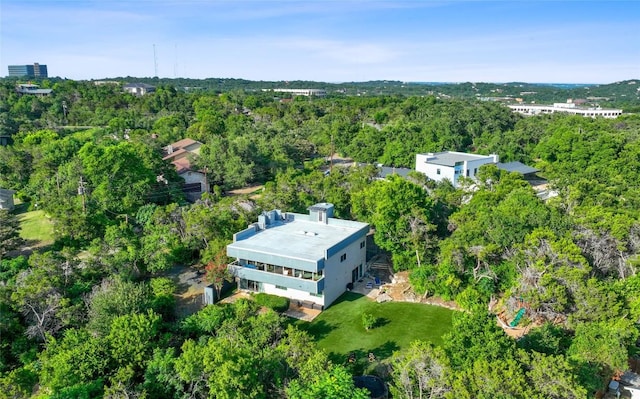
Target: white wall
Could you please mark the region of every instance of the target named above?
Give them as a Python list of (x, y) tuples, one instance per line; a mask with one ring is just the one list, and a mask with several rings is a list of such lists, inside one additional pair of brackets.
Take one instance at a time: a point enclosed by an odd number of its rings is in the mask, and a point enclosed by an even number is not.
[(277, 288), (275, 285), (266, 283), (261, 283), (262, 287), (262, 292), (269, 294), (275, 295), (288, 298), (293, 301), (297, 300), (302, 301), (310, 301), (325, 306), (325, 301), (324, 297), (314, 296), (307, 292), (295, 289), (289, 288), (285, 290)]
[[(431, 179), (436, 181), (440, 181), (445, 179), (449, 179), (454, 184), (454, 168), (452, 167), (440, 165), (430, 164), (426, 162), (427, 156), (426, 154), (416, 154), (416, 171), (420, 172), (424, 174)], [(437, 173), (440, 168), (440, 174)]]
[(481, 166), (490, 163), (495, 163), (499, 162), (497, 155), (492, 155), (485, 158), (476, 160), (466, 161), (464, 167), (464, 174), (461, 176), (467, 176), (466, 171), (469, 170), (469, 177), (475, 179), (476, 174), (479, 170)]
[(640, 389), (638, 388), (625, 386), (621, 388), (623, 389), (622, 390), (630, 393), (632, 399), (640, 399)]
[[(340, 295), (346, 291), (347, 284), (352, 282), (352, 270), (362, 264), (363, 274), (366, 268), (366, 237), (364, 236), (351, 244), (347, 247), (325, 261), (324, 275), (325, 281), (324, 297), (325, 301), (325, 306), (329, 305), (337, 299)], [(346, 253), (346, 260), (340, 261), (341, 256)], [(364, 248), (360, 248), (360, 242), (365, 242)]]
[(185, 180), (185, 184), (197, 183), (201, 183), (202, 191), (204, 192), (208, 192), (208, 188), (204, 174), (196, 171), (188, 171), (179, 175)]

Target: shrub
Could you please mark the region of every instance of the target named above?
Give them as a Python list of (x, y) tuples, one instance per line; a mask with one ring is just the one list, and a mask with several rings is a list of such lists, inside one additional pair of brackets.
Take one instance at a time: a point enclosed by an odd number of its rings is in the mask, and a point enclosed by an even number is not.
[(362, 315), (362, 319), (363, 327), (367, 330), (374, 328), (377, 322), (377, 318), (371, 314), (369, 313), (363, 313)]
[(254, 295), (255, 302), (261, 306), (267, 307), (279, 313), (286, 311), (289, 307), (289, 300), (290, 299), (269, 294), (263, 293), (259, 293)]

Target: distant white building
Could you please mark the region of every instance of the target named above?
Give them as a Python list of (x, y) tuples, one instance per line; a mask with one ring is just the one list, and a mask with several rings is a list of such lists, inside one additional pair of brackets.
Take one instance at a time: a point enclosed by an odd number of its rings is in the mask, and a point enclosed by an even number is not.
[(156, 87), (148, 84), (142, 83), (129, 83), (123, 86), (124, 91), (137, 96), (142, 96), (156, 91)]
[(327, 95), (326, 90), (322, 89), (283, 89), (277, 88), (275, 89), (263, 89), (263, 91), (268, 91), (270, 90), (275, 92), (290, 93), (294, 95), (307, 96), (312, 96), (323, 97)]
[(515, 105), (508, 105), (514, 111), (524, 115), (531, 115), (548, 114), (560, 112), (575, 115), (580, 115), (586, 117), (591, 117), (616, 118), (622, 114), (622, 109), (606, 109), (590, 107), (579, 107), (576, 103), (570, 102), (565, 103), (555, 103), (551, 105), (523, 104)]
[(445, 152), (418, 154), (416, 156), (416, 171), (421, 172), (434, 181), (440, 181), (447, 179), (451, 181), (456, 188), (458, 184), (459, 177), (466, 177), (474, 179), (479, 170), (480, 166), (490, 163), (498, 164), (499, 158), (495, 153), (487, 156), (459, 152), (445, 151)]
[(32, 84), (18, 84), (16, 87), (16, 91), (18, 94), (25, 95), (23, 94), (39, 96), (41, 97), (50, 95), (54, 91), (51, 89), (41, 89), (38, 85)]

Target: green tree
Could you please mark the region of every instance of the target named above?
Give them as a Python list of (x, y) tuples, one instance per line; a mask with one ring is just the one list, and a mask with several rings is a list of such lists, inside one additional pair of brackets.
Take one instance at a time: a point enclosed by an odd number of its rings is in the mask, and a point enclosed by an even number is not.
[(529, 397), (555, 399), (577, 399), (587, 397), (588, 391), (580, 383), (577, 372), (572, 364), (564, 356), (545, 355), (534, 351), (528, 354), (520, 354), (525, 357), (522, 361), (527, 369), (526, 376), (529, 382), (529, 386), (533, 388), (536, 393)]
[(28, 258), (29, 268), (20, 273), (16, 279), (15, 290), (11, 293), (11, 298), (14, 303), (23, 313), (28, 325), (26, 332), (27, 336), (42, 341), (46, 340), (47, 335), (54, 335), (67, 325), (78, 322), (77, 317), (82, 305), (81, 301), (72, 302), (72, 296), (78, 276), (78, 265), (76, 260), (69, 254), (48, 251), (43, 253), (34, 253)]
[(445, 377), (451, 373), (446, 357), (442, 351), (425, 342), (419, 341), (413, 341), (408, 349), (393, 354), (389, 364), (391, 378), (390, 391), (394, 397), (413, 399), (426, 397), (435, 399), (442, 398), (451, 388)]
[(313, 399), (317, 398), (338, 399), (365, 399), (369, 397), (368, 391), (363, 388), (355, 388), (353, 378), (343, 366), (332, 366), (327, 370), (321, 371), (310, 381), (304, 381), (296, 380), (292, 381), (286, 389), (287, 398), (292, 399)]
[(18, 218), (4, 209), (0, 209), (0, 262), (8, 251), (19, 248), (23, 241), (20, 235), (20, 227)]
[(41, 385), (50, 389), (54, 392), (58, 392), (64, 388), (71, 387), (77, 384), (90, 382), (102, 377), (108, 372), (110, 358), (105, 341), (92, 335), (84, 329), (70, 329), (65, 331), (64, 335), (58, 340), (50, 338), (44, 351), (40, 354), (39, 359), (41, 363), (40, 380)]
[(391, 252), (395, 270), (413, 269), (419, 261), (424, 261), (432, 256), (431, 251), (434, 245), (434, 241), (431, 233), (435, 228), (431, 221), (431, 211), (434, 204), (424, 189), (406, 180), (396, 176), (392, 176), (385, 181), (376, 181), (363, 191), (354, 193), (352, 200), (354, 213), (359, 217), (370, 222), (375, 229), (374, 241), (382, 248)]
[(142, 370), (146, 361), (152, 352), (154, 347), (154, 341), (158, 338), (161, 317), (150, 309), (145, 313), (136, 313), (115, 317), (112, 321), (109, 334), (106, 338), (106, 342), (108, 343), (111, 357), (119, 367), (132, 367), (137, 370)]
[(231, 282), (233, 278), (229, 270), (228, 269), (229, 259), (226, 255), (226, 248), (219, 251), (215, 254), (213, 259), (208, 262), (205, 268), (205, 277), (206, 281), (214, 286), (215, 290), (215, 300), (220, 300), (223, 286), (225, 282)]
[(362, 316), (362, 324), (366, 331), (367, 330), (374, 328), (377, 322), (377, 320), (375, 316), (369, 313), (363, 313)]
[(603, 383), (616, 373), (626, 370), (628, 366), (629, 350), (638, 337), (639, 333), (635, 323), (627, 319), (620, 318), (599, 322), (581, 323), (576, 326), (574, 338), (568, 351), (569, 356), (575, 360), (584, 362), (596, 367), (600, 378)]
[(153, 156), (147, 147), (130, 142), (121, 142), (114, 144), (101, 146), (91, 143), (85, 144), (80, 150), (78, 154), (81, 160), (88, 184), (86, 189), (90, 194), (90, 198), (95, 201), (98, 207), (114, 216), (121, 214), (132, 214), (141, 206), (147, 202), (152, 190), (152, 186), (156, 181), (156, 176), (162, 174), (163, 170), (155, 170)]
[(109, 334), (113, 320), (120, 316), (145, 312), (152, 307), (153, 299), (149, 286), (143, 283), (139, 284), (122, 280), (122, 279), (115, 278), (110, 280), (105, 280), (99, 285), (94, 288), (89, 299), (89, 309), (88, 313), (89, 319), (88, 326), (89, 330), (101, 336), (105, 336)]

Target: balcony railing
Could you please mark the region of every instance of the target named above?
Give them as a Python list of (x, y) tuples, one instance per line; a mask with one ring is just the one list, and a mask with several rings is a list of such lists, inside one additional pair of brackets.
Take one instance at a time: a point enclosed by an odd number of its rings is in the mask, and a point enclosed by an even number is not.
[(306, 272), (296, 269), (291, 269), (283, 268), (283, 273), (278, 273), (260, 269), (254, 265), (242, 265), (237, 260), (229, 264), (229, 268), (236, 277), (267, 283), (317, 294), (324, 290), (324, 276), (310, 272)]

